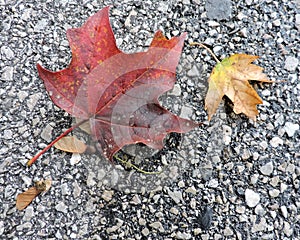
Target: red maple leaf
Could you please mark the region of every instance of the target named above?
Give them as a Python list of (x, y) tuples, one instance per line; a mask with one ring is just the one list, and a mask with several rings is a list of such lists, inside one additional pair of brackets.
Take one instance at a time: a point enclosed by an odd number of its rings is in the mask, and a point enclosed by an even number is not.
[[(90, 17), (82, 27), (68, 30), (67, 35), (72, 52), (72, 61), (67, 68), (57, 72), (52, 72), (43, 68), (40, 64), (37, 65), (39, 75), (43, 80), (47, 90), (53, 102), (73, 116), (89, 122), (92, 136), (99, 143), (98, 148), (108, 159), (112, 159), (114, 153), (127, 144), (142, 143), (156, 149), (161, 149), (163, 145), (163, 139), (170, 132), (184, 133), (200, 125), (192, 121), (180, 118), (162, 107), (158, 101), (158, 97), (174, 87), (176, 70), (186, 34), (167, 40), (160, 30), (156, 33), (148, 51), (130, 54), (124, 53), (117, 48), (116, 43), (108, 17), (110, 7), (106, 7)], [(73, 126), (67, 133), (74, 130)]]

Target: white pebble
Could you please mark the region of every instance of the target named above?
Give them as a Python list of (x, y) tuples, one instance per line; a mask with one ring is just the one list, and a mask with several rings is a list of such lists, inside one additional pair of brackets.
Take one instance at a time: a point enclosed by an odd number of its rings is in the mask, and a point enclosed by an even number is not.
[(270, 141), (270, 145), (275, 148), (276, 148), (280, 145), (283, 145), (283, 140), (281, 138), (277, 137), (273, 137)]
[(291, 122), (286, 122), (284, 128), (285, 131), (289, 137), (293, 137), (295, 133), (295, 132), (299, 130), (299, 125), (297, 124), (295, 124)]
[(259, 194), (250, 189), (246, 189), (245, 193), (245, 197), (246, 203), (249, 207), (254, 207), (260, 202), (260, 198)]
[(260, 171), (263, 175), (267, 175), (267, 176), (272, 174), (273, 170), (274, 166), (273, 168), (273, 164), (272, 162), (268, 162), (268, 163), (260, 167)]

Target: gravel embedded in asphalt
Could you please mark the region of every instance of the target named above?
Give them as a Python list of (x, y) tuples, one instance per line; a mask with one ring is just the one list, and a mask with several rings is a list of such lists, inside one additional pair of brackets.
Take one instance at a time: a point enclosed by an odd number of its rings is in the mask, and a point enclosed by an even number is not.
[[(213, 1), (189, 0), (167, 1), (139, 1), (135, 0), (113, 1), (48, 1), (0, 0), (0, 100), (0, 126), (1, 130), (0, 145), (0, 236), (6, 239), (220, 239), (288, 239), (300, 239), (300, 132), (299, 127), (300, 117), (299, 40), (300, 18), (299, 1), (279, 0)], [(123, 170), (119, 163), (113, 166), (95, 154), (71, 155), (52, 148), (30, 168), (25, 167), (28, 160), (74, 122), (68, 114), (53, 105), (36, 70), (37, 62), (54, 71), (65, 68), (72, 58), (66, 36), (66, 29), (81, 26), (86, 19), (106, 5), (111, 5), (110, 19), (119, 49), (130, 53), (145, 50), (150, 43), (155, 31), (161, 29), (169, 38), (184, 32), (188, 34), (177, 71), (177, 82), (174, 89), (160, 98), (163, 105), (178, 115), (204, 123), (201, 127), (181, 136), (174, 134), (168, 138), (166, 148), (160, 152), (147, 150), (147, 155), (160, 157), (151, 165), (166, 167), (165, 172), (159, 176), (145, 175)], [(187, 44), (195, 41), (207, 43), (221, 60), (234, 53), (244, 53), (261, 56), (256, 63), (263, 67), (270, 78), (281, 82), (270, 84), (252, 83), (264, 101), (258, 107), (260, 113), (255, 123), (244, 116), (234, 114), (227, 98), (222, 102), (217, 113), (208, 124), (203, 102), (207, 89), (207, 79), (215, 63), (213, 57), (204, 49), (192, 47)], [(18, 211), (15, 206), (16, 196), (33, 185), (35, 181), (49, 178), (53, 181), (49, 192), (40, 195), (23, 211)], [(126, 148), (126, 152), (133, 153), (146, 150), (140, 146)], [(205, 227), (201, 221), (202, 216), (206, 216)], [(216, 2), (220, 2), (211, 9), (208, 5)], [(209, 206), (209, 213), (205, 212), (204, 206)], [(141, 156), (137, 156), (136, 161), (141, 161)]]

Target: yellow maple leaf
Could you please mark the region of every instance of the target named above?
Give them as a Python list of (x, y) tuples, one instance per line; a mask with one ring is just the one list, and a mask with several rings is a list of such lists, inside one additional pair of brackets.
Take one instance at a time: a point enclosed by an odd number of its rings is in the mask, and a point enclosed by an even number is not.
[(251, 119), (255, 121), (258, 114), (257, 105), (262, 104), (262, 100), (248, 81), (252, 80), (264, 82), (274, 82), (268, 79), (267, 75), (263, 73), (263, 68), (251, 63), (259, 57), (257, 56), (242, 54), (235, 54), (218, 62), (214, 68), (209, 78), (209, 87), (205, 101), (205, 108), (208, 112), (208, 120), (210, 120), (212, 116), (216, 111), (224, 95), (225, 95), (231, 100), (234, 105), (233, 109), (236, 114), (243, 113)]

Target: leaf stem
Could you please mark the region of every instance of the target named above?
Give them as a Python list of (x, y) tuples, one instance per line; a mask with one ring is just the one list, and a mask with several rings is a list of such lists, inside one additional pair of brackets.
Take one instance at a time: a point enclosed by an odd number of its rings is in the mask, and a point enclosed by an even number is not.
[(68, 134), (81, 125), (89, 120), (90, 119), (85, 119), (74, 125), (68, 129), (59, 136), (48, 145), (41, 151), (27, 162), (27, 166), (31, 166), (37, 159), (47, 151), (57, 142), (62, 138)]
[(201, 43), (195, 42), (190, 43), (191, 46), (199, 46), (204, 48), (213, 56), (215, 60), (219, 63), (220, 61), (212, 51), (212, 50), (203, 44)]
[(135, 169), (139, 172), (140, 172), (144, 174), (151, 175), (158, 174), (162, 173), (162, 171), (156, 172), (152, 172), (146, 171), (129, 162), (120, 158), (116, 155), (113, 157), (115, 158), (119, 161), (124, 164), (126, 164), (130, 167), (134, 168)]

